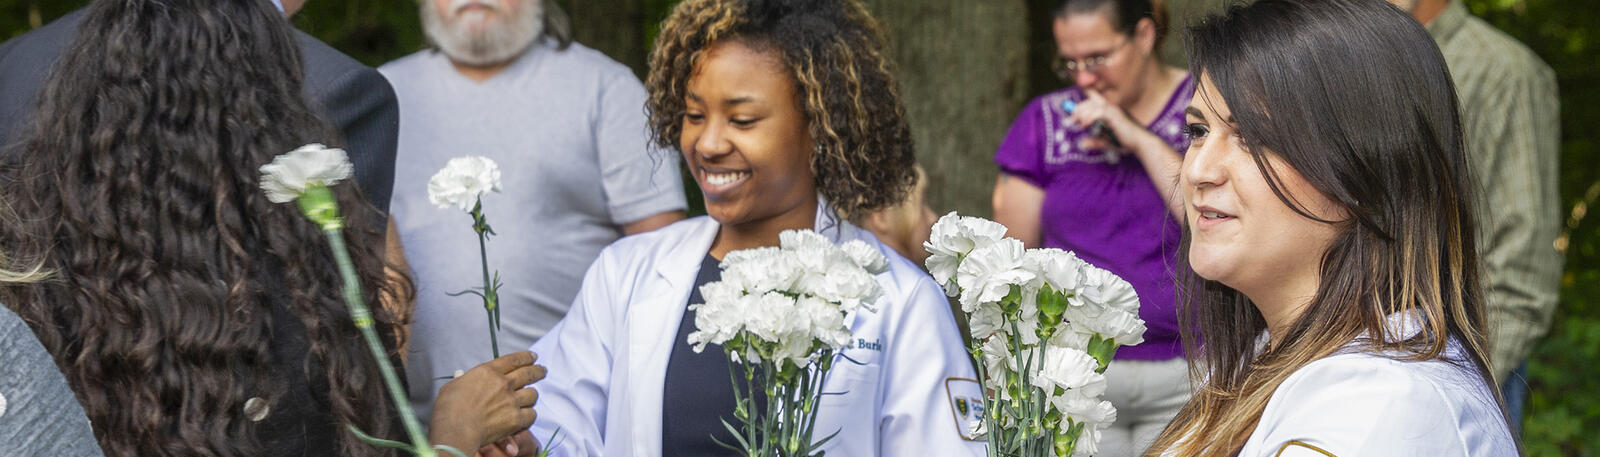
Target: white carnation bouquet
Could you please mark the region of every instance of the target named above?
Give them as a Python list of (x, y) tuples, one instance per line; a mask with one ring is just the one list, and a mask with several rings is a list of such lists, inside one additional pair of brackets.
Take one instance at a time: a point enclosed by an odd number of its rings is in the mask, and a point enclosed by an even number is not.
[(700, 289), (704, 303), (689, 305), (696, 313), (696, 330), (686, 337), (697, 353), (708, 344), (721, 345), (732, 362), (729, 367), (736, 398), (735, 416), (742, 426), (724, 423), (739, 443), (720, 443), (751, 456), (802, 457), (821, 455), (816, 450), (834, 435), (812, 440), (821, 385), (832, 367), (834, 355), (851, 340), (845, 317), (858, 310), (875, 311), (872, 305), (883, 292), (874, 276), (887, 270), (887, 260), (875, 247), (856, 239), (839, 246), (812, 230), (781, 232), (779, 246), (732, 251), (721, 261), (722, 280), (705, 284)]
[(949, 296), (958, 298), (962, 310), (968, 317), (973, 344), (968, 350), (976, 358), (981, 381), (987, 391), (982, 419), (970, 425), (975, 435), (989, 441), (989, 456), (1060, 457), (1096, 454), (1100, 431), (1115, 421), (1116, 411), (1109, 402), (1101, 399), (1107, 385), (1103, 374), (1118, 346), (1141, 344), (1146, 325), (1138, 316), (1138, 298), (1131, 285), (1116, 275), (1091, 265), (1070, 252), (1057, 249), (1025, 249), (1019, 240), (1004, 237), (1007, 228), (993, 221), (949, 213), (935, 223), (928, 243), (927, 267)]

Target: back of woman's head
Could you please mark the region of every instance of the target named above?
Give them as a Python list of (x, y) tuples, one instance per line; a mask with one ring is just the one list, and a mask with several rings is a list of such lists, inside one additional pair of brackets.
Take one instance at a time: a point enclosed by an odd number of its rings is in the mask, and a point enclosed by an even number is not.
[[(1200, 89), (1195, 103), (1225, 104), (1247, 149), (1275, 194), (1301, 216), (1336, 226), (1339, 232), (1320, 260), (1319, 288), (1304, 312), (1261, 353), (1255, 344), (1266, 323), (1246, 297), (1220, 283), (1186, 277), (1179, 318), (1190, 353), (1207, 372), (1195, 374), (1206, 385), (1151, 450), (1152, 454), (1173, 446), (1178, 436), (1219, 437), (1210, 449), (1188, 448), (1179, 454), (1224, 454), (1236, 451), (1253, 429), (1274, 389), (1293, 371), (1358, 339), (1358, 349), (1409, 360), (1439, 359), (1451, 338), (1463, 343), (1471, 360), (1452, 360), (1483, 378), (1483, 317), (1473, 222), (1474, 204), (1453, 85), (1441, 53), (1421, 25), (1383, 0), (1262, 0), (1201, 22), (1190, 33), (1189, 56), (1192, 72), (1214, 86), (1223, 100), (1205, 100)], [(1339, 220), (1321, 220), (1284, 190), (1283, 178), (1268, 165), (1268, 154), (1282, 161), (1343, 210)], [(1412, 336), (1388, 333), (1387, 317), (1398, 312), (1420, 319), (1422, 331)]]
[(650, 59), (647, 108), (657, 144), (676, 150), (681, 135), (687, 85), (696, 65), (713, 45), (728, 39), (777, 56), (795, 79), (798, 103), (809, 124), (809, 132), (818, 149), (810, 161), (817, 188), (835, 210), (848, 219), (900, 202), (915, 182), (915, 158), (900, 96), (878, 23), (858, 0), (687, 0), (679, 4), (663, 25)]
[[(295, 364), (297, 377), (326, 371), (326, 379), (307, 379), (313, 389), (328, 392), (325, 406), (335, 418), (381, 434), (390, 428), (381, 387), (338, 294), (336, 268), (319, 233), (290, 206), (270, 204), (258, 188), (258, 168), (278, 154), (308, 142), (331, 142), (334, 133), (301, 99), (301, 62), (291, 27), (265, 0), (98, 0), (89, 7), (73, 40), (46, 82), (18, 153), (8, 166), (7, 198), (19, 217), (0, 228), (0, 242), (24, 258), (41, 258), (54, 278), (36, 284), (0, 287), (0, 298), (30, 322), (74, 386), (104, 448), (110, 455), (251, 455), (261, 453), (252, 424), (241, 412), (248, 397), (265, 397), (282, 412), (283, 389), (269, 381), (274, 335), (290, 331), (271, 319), (273, 308), (286, 311), (305, 328), (308, 364)], [(348, 184), (336, 190), (350, 222), (352, 254), (368, 289), (386, 289), (373, 211)], [(372, 454), (339, 427), (345, 455)], [(378, 308), (380, 327), (390, 338), (400, 317)]]

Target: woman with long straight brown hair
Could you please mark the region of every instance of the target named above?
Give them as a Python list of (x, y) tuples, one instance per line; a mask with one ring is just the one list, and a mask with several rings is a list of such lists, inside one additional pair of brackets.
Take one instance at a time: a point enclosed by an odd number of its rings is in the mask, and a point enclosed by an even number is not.
[(1477, 252), (1473, 242), (1473, 193), (1463, 146), (1455, 93), (1442, 56), (1422, 26), (1382, 0), (1263, 0), (1204, 22), (1191, 31), (1190, 63), (1201, 84), (1187, 112), (1192, 141), (1180, 175), (1186, 226), (1183, 254), (1196, 275), (1181, 285), (1180, 321), (1198, 392), (1146, 455), (1342, 455), (1504, 456), (1518, 452), (1485, 368), (1483, 305)]

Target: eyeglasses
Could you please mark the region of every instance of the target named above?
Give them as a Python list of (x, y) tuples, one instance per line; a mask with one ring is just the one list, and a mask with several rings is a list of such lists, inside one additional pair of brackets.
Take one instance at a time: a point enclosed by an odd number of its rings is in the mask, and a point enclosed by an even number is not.
[(1104, 68), (1116, 53), (1132, 41), (1125, 38), (1121, 43), (1103, 54), (1080, 59), (1070, 59), (1057, 55), (1053, 63), (1052, 68), (1059, 77), (1065, 80), (1071, 80), (1080, 71), (1086, 71), (1097, 72)]

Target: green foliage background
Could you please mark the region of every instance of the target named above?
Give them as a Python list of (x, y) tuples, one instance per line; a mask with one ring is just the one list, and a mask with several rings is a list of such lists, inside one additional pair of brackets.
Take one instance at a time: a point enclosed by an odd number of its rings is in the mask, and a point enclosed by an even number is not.
[[(1565, 233), (1558, 244), (1567, 254), (1567, 270), (1563, 281), (1562, 302), (1548, 337), (1539, 345), (1529, 365), (1532, 394), (1524, 419), (1525, 443), (1529, 456), (1600, 456), (1600, 218), (1587, 218), (1589, 209), (1600, 202), (1600, 128), (1594, 126), (1600, 119), (1600, 16), (1591, 0), (1463, 0), (1476, 14), (1525, 43), (1556, 70), (1561, 90), (1563, 146), (1561, 194), (1568, 210)], [(370, 65), (377, 65), (425, 47), (413, 0), (311, 0), (294, 21), (297, 26)], [(625, 43), (604, 43), (610, 30), (576, 30), (579, 40), (605, 50), (628, 50), (614, 57), (642, 72), (645, 51), (673, 0), (558, 0), (574, 13), (576, 24), (611, 23), (616, 27), (635, 27)], [(0, 39), (8, 39), (88, 3), (84, 0), (0, 0)], [(583, 17), (609, 13), (594, 7), (601, 4), (624, 4), (629, 12), (619, 24), (610, 17)], [(1049, 89), (1037, 86), (1032, 94)]]

